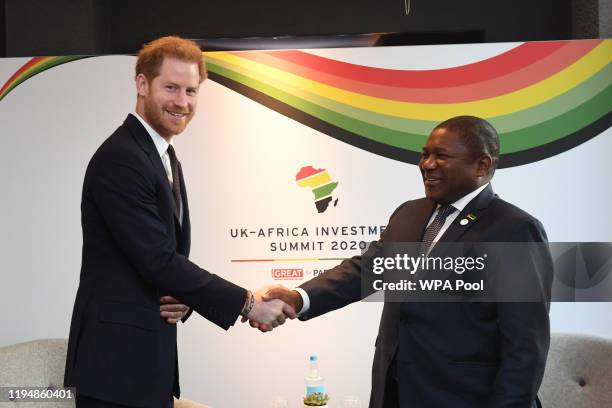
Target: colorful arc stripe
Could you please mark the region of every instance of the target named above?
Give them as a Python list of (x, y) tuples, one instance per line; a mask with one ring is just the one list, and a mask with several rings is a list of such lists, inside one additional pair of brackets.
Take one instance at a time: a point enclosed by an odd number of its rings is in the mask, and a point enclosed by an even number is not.
[(44, 71), (59, 65), (73, 61), (91, 57), (89, 56), (50, 56), (46, 57), (35, 57), (31, 59), (25, 64), (8, 79), (0, 89), (0, 101), (19, 85), (28, 79)]
[(547, 42), (534, 46), (535, 43), (525, 43), (500, 55), (478, 62), (461, 66), (443, 69), (427, 70), (404, 70), (377, 68), (337, 61), (318, 56), (297, 51), (274, 51), (266, 53), (314, 70), (361, 82), (395, 87), (422, 88), (450, 87), (475, 83), (511, 73), (534, 63), (563, 47), (569, 42), (561, 42)]
[(308, 92), (321, 98), (351, 107), (380, 114), (389, 115), (405, 119), (417, 119), (437, 122), (464, 112), (471, 112), (475, 115), (485, 117), (495, 117), (519, 111), (547, 101), (571, 89), (577, 84), (587, 79), (610, 63), (612, 52), (612, 41), (595, 47), (584, 57), (555, 74), (522, 89), (487, 98), (458, 103), (439, 102), (434, 104), (428, 103), (398, 101), (350, 91), (301, 77), (293, 73), (285, 72), (275, 66), (267, 66), (242, 57), (237, 53), (222, 53), (215, 55), (211, 62), (226, 69), (232, 70), (244, 76), (255, 77), (261, 83), (292, 94), (299, 92)]
[[(279, 51), (223, 52), (205, 53), (212, 79), (252, 99), (332, 137), (376, 154), (411, 163), (416, 163), (420, 149), (430, 131), (440, 121), (457, 114), (471, 114), (487, 118), (500, 132), (502, 153), (501, 167), (524, 164), (560, 153), (588, 140), (610, 127), (612, 114), (612, 40), (580, 40), (524, 43), (496, 56), (467, 65), (435, 70), (407, 70), (387, 69), (347, 63), (295, 50)], [(21, 83), (39, 73), (61, 64), (87, 57), (83, 56), (37, 57), (30, 60), (6, 81), (0, 90), (0, 101)]]
[[(297, 51), (270, 52), (257, 54), (252, 53), (241, 56), (266, 65), (273, 65), (306, 78), (360, 94), (364, 94), (401, 101), (423, 103), (439, 103), (462, 102), (482, 99), (519, 90), (559, 71), (596, 46), (592, 42), (581, 41), (577, 42), (558, 42), (544, 43), (550, 47), (529, 48), (525, 44), (516, 48), (526, 52), (520, 53), (511, 53), (516, 58), (526, 58), (520, 61), (524, 66), (517, 66), (516, 60), (493, 71), (499, 75), (489, 79), (485, 76), (477, 77), (484, 70), (480, 67), (472, 72), (465, 68), (458, 70), (450, 69), (431, 71), (400, 71), (405, 79), (414, 81), (408, 87), (397, 84), (388, 84), (387, 76), (383, 77), (385, 82), (375, 82), (367, 76), (362, 82), (345, 76), (335, 75), (329, 71), (317, 71), (312, 67), (323, 58)], [(339, 70), (348, 74), (363, 67), (345, 63), (340, 63), (347, 66)], [(375, 68), (374, 71), (390, 72), (398, 75), (397, 70), (391, 70)], [(541, 56), (541, 59), (533, 61), (535, 56)], [(507, 73), (508, 68), (516, 69)], [(326, 66), (321, 62), (321, 70)], [(429, 87), (423, 86), (429, 83), (433, 84)], [(453, 83), (452, 79), (462, 80)], [(443, 86), (445, 81), (450, 86)], [(527, 61), (532, 64), (524, 65)], [(497, 61), (501, 65), (504, 61)], [(483, 62), (485, 66), (490, 65)]]
[(586, 40), (524, 43), (502, 54), (472, 64), (444, 69), (419, 71), (382, 69), (337, 61), (300, 51), (269, 51), (206, 53), (212, 79), (296, 120), (345, 142), (380, 155), (415, 164), (421, 147), (433, 126), (446, 118), (461, 114), (478, 115), (490, 120), (500, 133), (502, 148), (502, 167), (518, 165), (552, 156), (587, 140), (609, 127), (612, 108), (612, 40)]

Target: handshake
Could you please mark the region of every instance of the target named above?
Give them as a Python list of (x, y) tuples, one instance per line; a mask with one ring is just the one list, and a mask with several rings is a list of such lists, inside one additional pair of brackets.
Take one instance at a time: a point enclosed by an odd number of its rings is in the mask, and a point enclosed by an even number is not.
[(249, 321), (250, 326), (264, 332), (272, 331), (274, 328), (284, 324), (287, 318), (292, 319), (296, 318), (298, 312), (302, 309), (303, 301), (300, 294), (281, 285), (274, 285), (264, 287), (252, 293), (252, 306), (248, 312), (242, 314), (242, 323)]
[[(298, 312), (303, 308), (303, 301), (300, 294), (281, 285), (273, 285), (264, 287), (254, 292), (250, 292), (242, 312), (242, 323), (249, 321), (250, 326), (266, 333), (283, 324), (287, 318), (292, 319), (296, 318)], [(190, 308), (180, 301), (170, 296), (163, 296), (160, 300), (160, 314), (169, 324), (175, 324), (186, 316)]]

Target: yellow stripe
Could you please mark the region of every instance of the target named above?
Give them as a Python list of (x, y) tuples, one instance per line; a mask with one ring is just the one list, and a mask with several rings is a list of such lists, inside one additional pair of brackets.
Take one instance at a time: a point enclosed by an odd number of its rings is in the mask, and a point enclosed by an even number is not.
[(491, 118), (497, 116), (504, 115), (538, 105), (566, 92), (596, 73), (612, 61), (612, 40), (605, 40), (578, 61), (556, 74), (538, 83), (517, 91), (496, 97), (470, 102), (450, 104), (431, 104), (402, 102), (373, 97), (330, 86), (311, 80), (241, 57), (237, 54), (218, 52), (208, 54), (209, 59), (222, 61), (247, 70), (250, 77), (265, 82), (267, 77), (283, 84), (317, 94), (323, 97), (358, 108), (389, 115), (420, 120), (436, 121), (463, 114), (467, 114)]
[(297, 184), (301, 187), (314, 187), (331, 182), (331, 179), (327, 171), (320, 173), (305, 179), (299, 180)]
[(54, 57), (50, 56), (48, 57), (44, 57), (33, 65), (29, 67), (26, 71), (22, 72), (19, 76), (15, 77), (7, 87), (5, 91), (5, 93), (9, 89), (16, 83), (21, 81), (21, 82), (29, 78), (33, 71), (35, 70), (41, 65), (57, 57)]

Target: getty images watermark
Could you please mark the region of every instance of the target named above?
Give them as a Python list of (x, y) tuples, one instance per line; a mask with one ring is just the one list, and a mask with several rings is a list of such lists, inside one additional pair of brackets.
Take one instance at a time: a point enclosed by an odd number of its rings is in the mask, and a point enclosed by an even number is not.
[(612, 301), (612, 243), (476, 242), (438, 242), (428, 255), (419, 251), (420, 242), (410, 242), (383, 244), (376, 242), (370, 245), (362, 255), (362, 296), (368, 301), (402, 302), (437, 301), (449, 302), (458, 301), (503, 302), (582, 301), (595, 302)]

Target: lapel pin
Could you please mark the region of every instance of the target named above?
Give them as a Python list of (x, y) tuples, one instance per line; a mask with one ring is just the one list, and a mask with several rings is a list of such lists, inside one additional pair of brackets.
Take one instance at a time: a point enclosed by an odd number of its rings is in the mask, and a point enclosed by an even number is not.
[(466, 218), (461, 219), (459, 223), (463, 226), (467, 225), (470, 221), (475, 221), (477, 217), (474, 214), (470, 213), (466, 215)]

